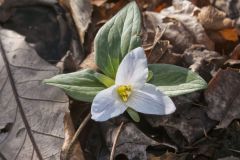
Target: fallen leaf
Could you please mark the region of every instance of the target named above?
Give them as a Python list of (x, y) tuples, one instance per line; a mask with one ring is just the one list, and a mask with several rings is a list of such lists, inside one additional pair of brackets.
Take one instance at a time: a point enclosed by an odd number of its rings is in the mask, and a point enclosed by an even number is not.
[[(63, 158), (63, 154), (66, 154), (67, 149), (69, 144), (70, 144), (73, 137), (76, 131), (73, 124), (70, 114), (71, 113), (66, 112), (66, 113), (64, 117), (64, 127), (65, 137), (64, 142), (62, 148), (62, 152), (61, 154)], [(71, 154), (68, 160), (85, 160), (83, 152), (81, 146), (79, 142), (77, 142), (72, 149)]]
[(239, 69), (240, 67), (240, 60), (228, 59), (224, 64), (224, 66), (222, 67), (227, 68), (227, 67)]
[(238, 34), (236, 29), (224, 29), (219, 31), (221, 35), (222, 35), (225, 40), (231, 41), (235, 42), (238, 41)]
[[(173, 98), (175, 104), (177, 108), (177, 109), (173, 114), (166, 116), (160, 116), (146, 115), (144, 116), (146, 119), (151, 125), (154, 128), (163, 126), (167, 131), (172, 140), (179, 146), (185, 146), (194, 142), (200, 138), (204, 136), (205, 132), (208, 132), (211, 128), (215, 126), (216, 122), (208, 118), (206, 112), (205, 114), (204, 108), (200, 103), (196, 102), (194, 102), (200, 98), (200, 97), (199, 93), (195, 92), (196, 93), (193, 93)], [(179, 134), (180, 131), (180, 136)]]
[(9, 126), (5, 132), (0, 132), (0, 154), (3, 159), (41, 159), (59, 159), (60, 155), (60, 149), (62, 145), (64, 137), (63, 126), (62, 122), (64, 114), (68, 105), (68, 99), (63, 92), (56, 88), (45, 85), (42, 82), (43, 79), (52, 77), (58, 73), (58, 69), (46, 62), (37, 55), (36, 51), (25, 42), (25, 37), (22, 36), (12, 31), (0, 28), (0, 66), (1, 70), (0, 79), (0, 116), (1, 126)]
[[(147, 158), (146, 147), (151, 146), (158, 145), (159, 143), (155, 141), (148, 137), (142, 132), (132, 123), (125, 123), (120, 133), (116, 146), (115, 157), (119, 155), (124, 155), (129, 159), (137, 159), (146, 160)], [(109, 148), (110, 151), (111, 149), (115, 135), (115, 130), (119, 127), (110, 121), (108, 121), (101, 124), (102, 133), (103, 133), (106, 143), (106, 144)]]
[(239, 72), (233, 69), (227, 68), (229, 69), (224, 70), (220, 70), (217, 74), (210, 82), (208, 88), (205, 93), (205, 98), (208, 105), (207, 109), (207, 113), (210, 118), (214, 120), (220, 121), (219, 126), (218, 124), (217, 128), (225, 128), (235, 119), (239, 119), (240, 117), (240, 111), (239, 107), (240, 103), (240, 76)]
[(226, 2), (227, 10), (226, 8), (226, 13), (228, 14), (230, 18), (235, 19), (239, 18), (240, 16), (239, 9), (240, 11), (240, 4), (238, 0), (232, 0), (228, 1), (224, 1), (225, 4)]
[(155, 12), (159, 12), (163, 9), (167, 7), (169, 5), (167, 3), (163, 3), (159, 5), (154, 9)]
[(207, 6), (211, 4), (209, 0), (191, 0), (192, 3), (198, 7), (203, 8), (201, 7)]
[(231, 55), (231, 59), (236, 60), (240, 60), (240, 44), (238, 44), (234, 49), (231, 54), (230, 57)]
[(98, 6), (98, 7), (104, 5), (102, 4), (106, 3), (107, 0), (91, 0), (91, 4)]
[(205, 29), (212, 30), (217, 30), (229, 28), (233, 28), (234, 26), (234, 21), (229, 18), (226, 17), (226, 13), (222, 11), (221, 11), (216, 8), (212, 6), (206, 6), (201, 9), (200, 12), (197, 17), (199, 21), (203, 26)]
[(91, 53), (90, 53), (80, 65), (80, 68), (84, 68), (82, 69), (86, 68), (90, 68), (96, 70), (97, 68), (97, 67), (94, 61), (95, 59), (94, 60), (95, 56), (93, 52)]
[(225, 57), (220, 55), (218, 52), (212, 51), (207, 50), (205, 46), (201, 45), (194, 45), (184, 51), (183, 57), (185, 65), (191, 69), (193, 71), (197, 72), (206, 79), (210, 80), (211, 78), (220, 67), (225, 61), (226, 59)]
[(183, 53), (184, 50), (188, 48), (193, 44), (202, 44), (206, 46), (209, 50), (213, 50), (214, 48), (214, 43), (209, 39), (207, 34), (206, 34), (204, 29), (195, 16), (193, 15), (195, 11), (199, 9), (190, 2), (186, 1), (180, 1), (182, 2), (175, 3), (174, 6), (169, 7), (164, 9), (159, 13), (151, 12), (145, 12), (144, 15), (144, 23), (149, 33), (150, 32), (154, 32), (156, 27), (158, 26), (163, 27), (167, 27), (167, 28), (163, 35), (163, 40), (169, 40), (170, 42), (173, 46), (173, 52), (179, 53)]
[(89, 25), (91, 22), (91, 18), (92, 12), (93, 10), (92, 5), (89, 0), (59, 0), (59, 2), (62, 6), (66, 8), (70, 11), (71, 15), (72, 16), (76, 27), (78, 31), (79, 37), (81, 41), (82, 44), (84, 44), (85, 38), (85, 34), (87, 30)]
[(42, 58), (55, 65), (66, 53), (69, 48), (70, 42), (70, 30), (67, 25), (65, 20), (60, 24), (58, 20), (64, 17), (59, 16), (55, 13), (53, 8), (49, 7), (35, 6), (24, 6), (20, 7), (13, 8), (15, 11), (8, 20), (7, 22), (2, 25), (5, 28), (16, 31), (18, 33), (25, 36), (26, 42), (37, 51), (38, 55)]
[(61, 59), (62, 60), (55, 65), (60, 69), (60, 73), (67, 73), (76, 71), (78, 68), (78, 66), (74, 60), (74, 59), (70, 51), (68, 51), (65, 56)]

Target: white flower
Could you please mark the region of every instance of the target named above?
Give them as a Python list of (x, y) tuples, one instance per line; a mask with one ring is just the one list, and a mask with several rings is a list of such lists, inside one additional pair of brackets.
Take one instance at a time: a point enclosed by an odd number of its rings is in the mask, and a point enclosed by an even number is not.
[(116, 76), (115, 85), (103, 90), (96, 95), (93, 101), (91, 111), (92, 119), (98, 121), (105, 121), (109, 119), (117, 116), (121, 114), (129, 107), (138, 112), (147, 114), (164, 115), (169, 114), (175, 111), (175, 106), (171, 99), (160, 91), (154, 85), (146, 83), (148, 75), (148, 71), (147, 60), (143, 48), (138, 47), (126, 55), (119, 66)]

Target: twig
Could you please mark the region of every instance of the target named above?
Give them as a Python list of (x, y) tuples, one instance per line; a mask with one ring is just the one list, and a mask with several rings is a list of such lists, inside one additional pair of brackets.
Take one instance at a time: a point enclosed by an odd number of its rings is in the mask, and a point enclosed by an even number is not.
[(91, 115), (90, 112), (85, 118), (81, 124), (80, 125), (73, 137), (71, 141), (66, 150), (66, 156), (65, 160), (69, 160), (70, 158), (70, 156), (72, 152), (73, 148), (76, 143), (78, 139), (79, 134), (80, 134), (90, 119)]
[(239, 154), (240, 152), (239, 150), (228, 148), (230, 149), (227, 149), (231, 151)]
[(114, 156), (116, 147), (116, 144), (120, 134), (122, 127), (124, 123), (122, 121), (121, 123), (117, 130), (116, 135), (114, 139), (112, 148), (110, 156), (110, 160), (114, 160)]

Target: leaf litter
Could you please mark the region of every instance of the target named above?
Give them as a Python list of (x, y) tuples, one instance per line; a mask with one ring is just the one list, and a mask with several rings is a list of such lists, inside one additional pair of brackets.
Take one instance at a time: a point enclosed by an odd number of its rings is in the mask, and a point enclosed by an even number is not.
[[(160, 116), (140, 115), (142, 120), (139, 124), (129, 120), (127, 115), (115, 118), (101, 124), (90, 120), (79, 137), (79, 141), (72, 152), (71, 159), (109, 159), (117, 128), (122, 120), (125, 122), (118, 137), (115, 154), (115, 159), (148, 159), (152, 160), (159, 159), (181, 160), (192, 159), (239, 159), (240, 144), (239, 137), (240, 127), (239, 123), (240, 113), (238, 101), (239, 75), (239, 53), (238, 49), (239, 39), (238, 17), (239, 2), (233, 0), (225, 1), (201, 1), (197, 0), (187, 1), (173, 0), (172, 3), (163, 0), (158, 2), (153, 1), (149, 2), (138, 0), (139, 6), (142, 10), (144, 25), (142, 31), (143, 46), (147, 49), (152, 46), (149, 58), (151, 63), (165, 63), (183, 66), (199, 73), (203, 78), (209, 82), (207, 90), (179, 96), (173, 98), (178, 110), (174, 114), (167, 116)], [(52, 64), (63, 63), (57, 66), (64, 72), (72, 72), (80, 67), (85, 68), (91, 66), (95, 69), (92, 55), (94, 54), (92, 41), (96, 33), (96, 30), (127, 3), (122, 1), (91, 1), (94, 6), (89, 3), (85, 14), (81, 14), (77, 7), (75, 11), (59, 7), (59, 4), (68, 3), (68, 1), (61, 2), (53, 1), (47, 4), (61, 10), (56, 13), (47, 11), (44, 6), (39, 10), (38, 6), (47, 3), (43, 0), (18, 2), (12, 1), (2, 1), (0, 16), (1, 26), (8, 29), (1, 29), (1, 41), (4, 50), (0, 53), (6, 52), (12, 74), (18, 94), (18, 98), (22, 104), (25, 115), (30, 126), (30, 131), (44, 160), (53, 157), (59, 159), (65, 133), (65, 144), (69, 142), (91, 106), (90, 105), (70, 99), (70, 115), (65, 113), (68, 107), (68, 98), (58, 89), (43, 85), (39, 81), (60, 73), (57, 68), (47, 63), (41, 57), (48, 61), (53, 60)], [(5, 65), (1, 57), (0, 92), (0, 117), (1, 121), (0, 130), (0, 158), (11, 159), (15, 156), (19, 159), (37, 159), (36, 149), (26, 130), (26, 124), (24, 124), (16, 102), (12, 96), (12, 91)], [(30, 12), (33, 16), (40, 17), (39, 12), (43, 13), (48, 12), (50, 16), (48, 22), (34, 22), (37, 29), (42, 30), (50, 34), (41, 38), (39, 32), (33, 32), (29, 29), (20, 29), (19, 22), (24, 26), (30, 26), (28, 17), (20, 16)], [(69, 51), (73, 52), (73, 57), (60, 60)], [(55, 29), (57, 33), (52, 36), (50, 31)], [(157, 32), (161, 32), (162, 36), (157, 39)], [(29, 70), (28, 67), (34, 67), (39, 70)], [(65, 114), (65, 130), (62, 122)], [(89, 58), (83, 61), (87, 54)], [(17, 33), (24, 34), (25, 38)], [(61, 17), (61, 24), (58, 17)], [(82, 45), (83, 41), (87, 45)]]

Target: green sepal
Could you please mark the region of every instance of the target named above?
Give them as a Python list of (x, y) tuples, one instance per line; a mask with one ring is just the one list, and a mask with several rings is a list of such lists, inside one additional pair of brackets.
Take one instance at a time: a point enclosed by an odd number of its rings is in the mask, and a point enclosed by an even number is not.
[(140, 123), (140, 117), (138, 113), (139, 112), (137, 112), (131, 108), (129, 106), (127, 109), (127, 112), (129, 115), (133, 120), (134, 121), (138, 123), (139, 121)]

